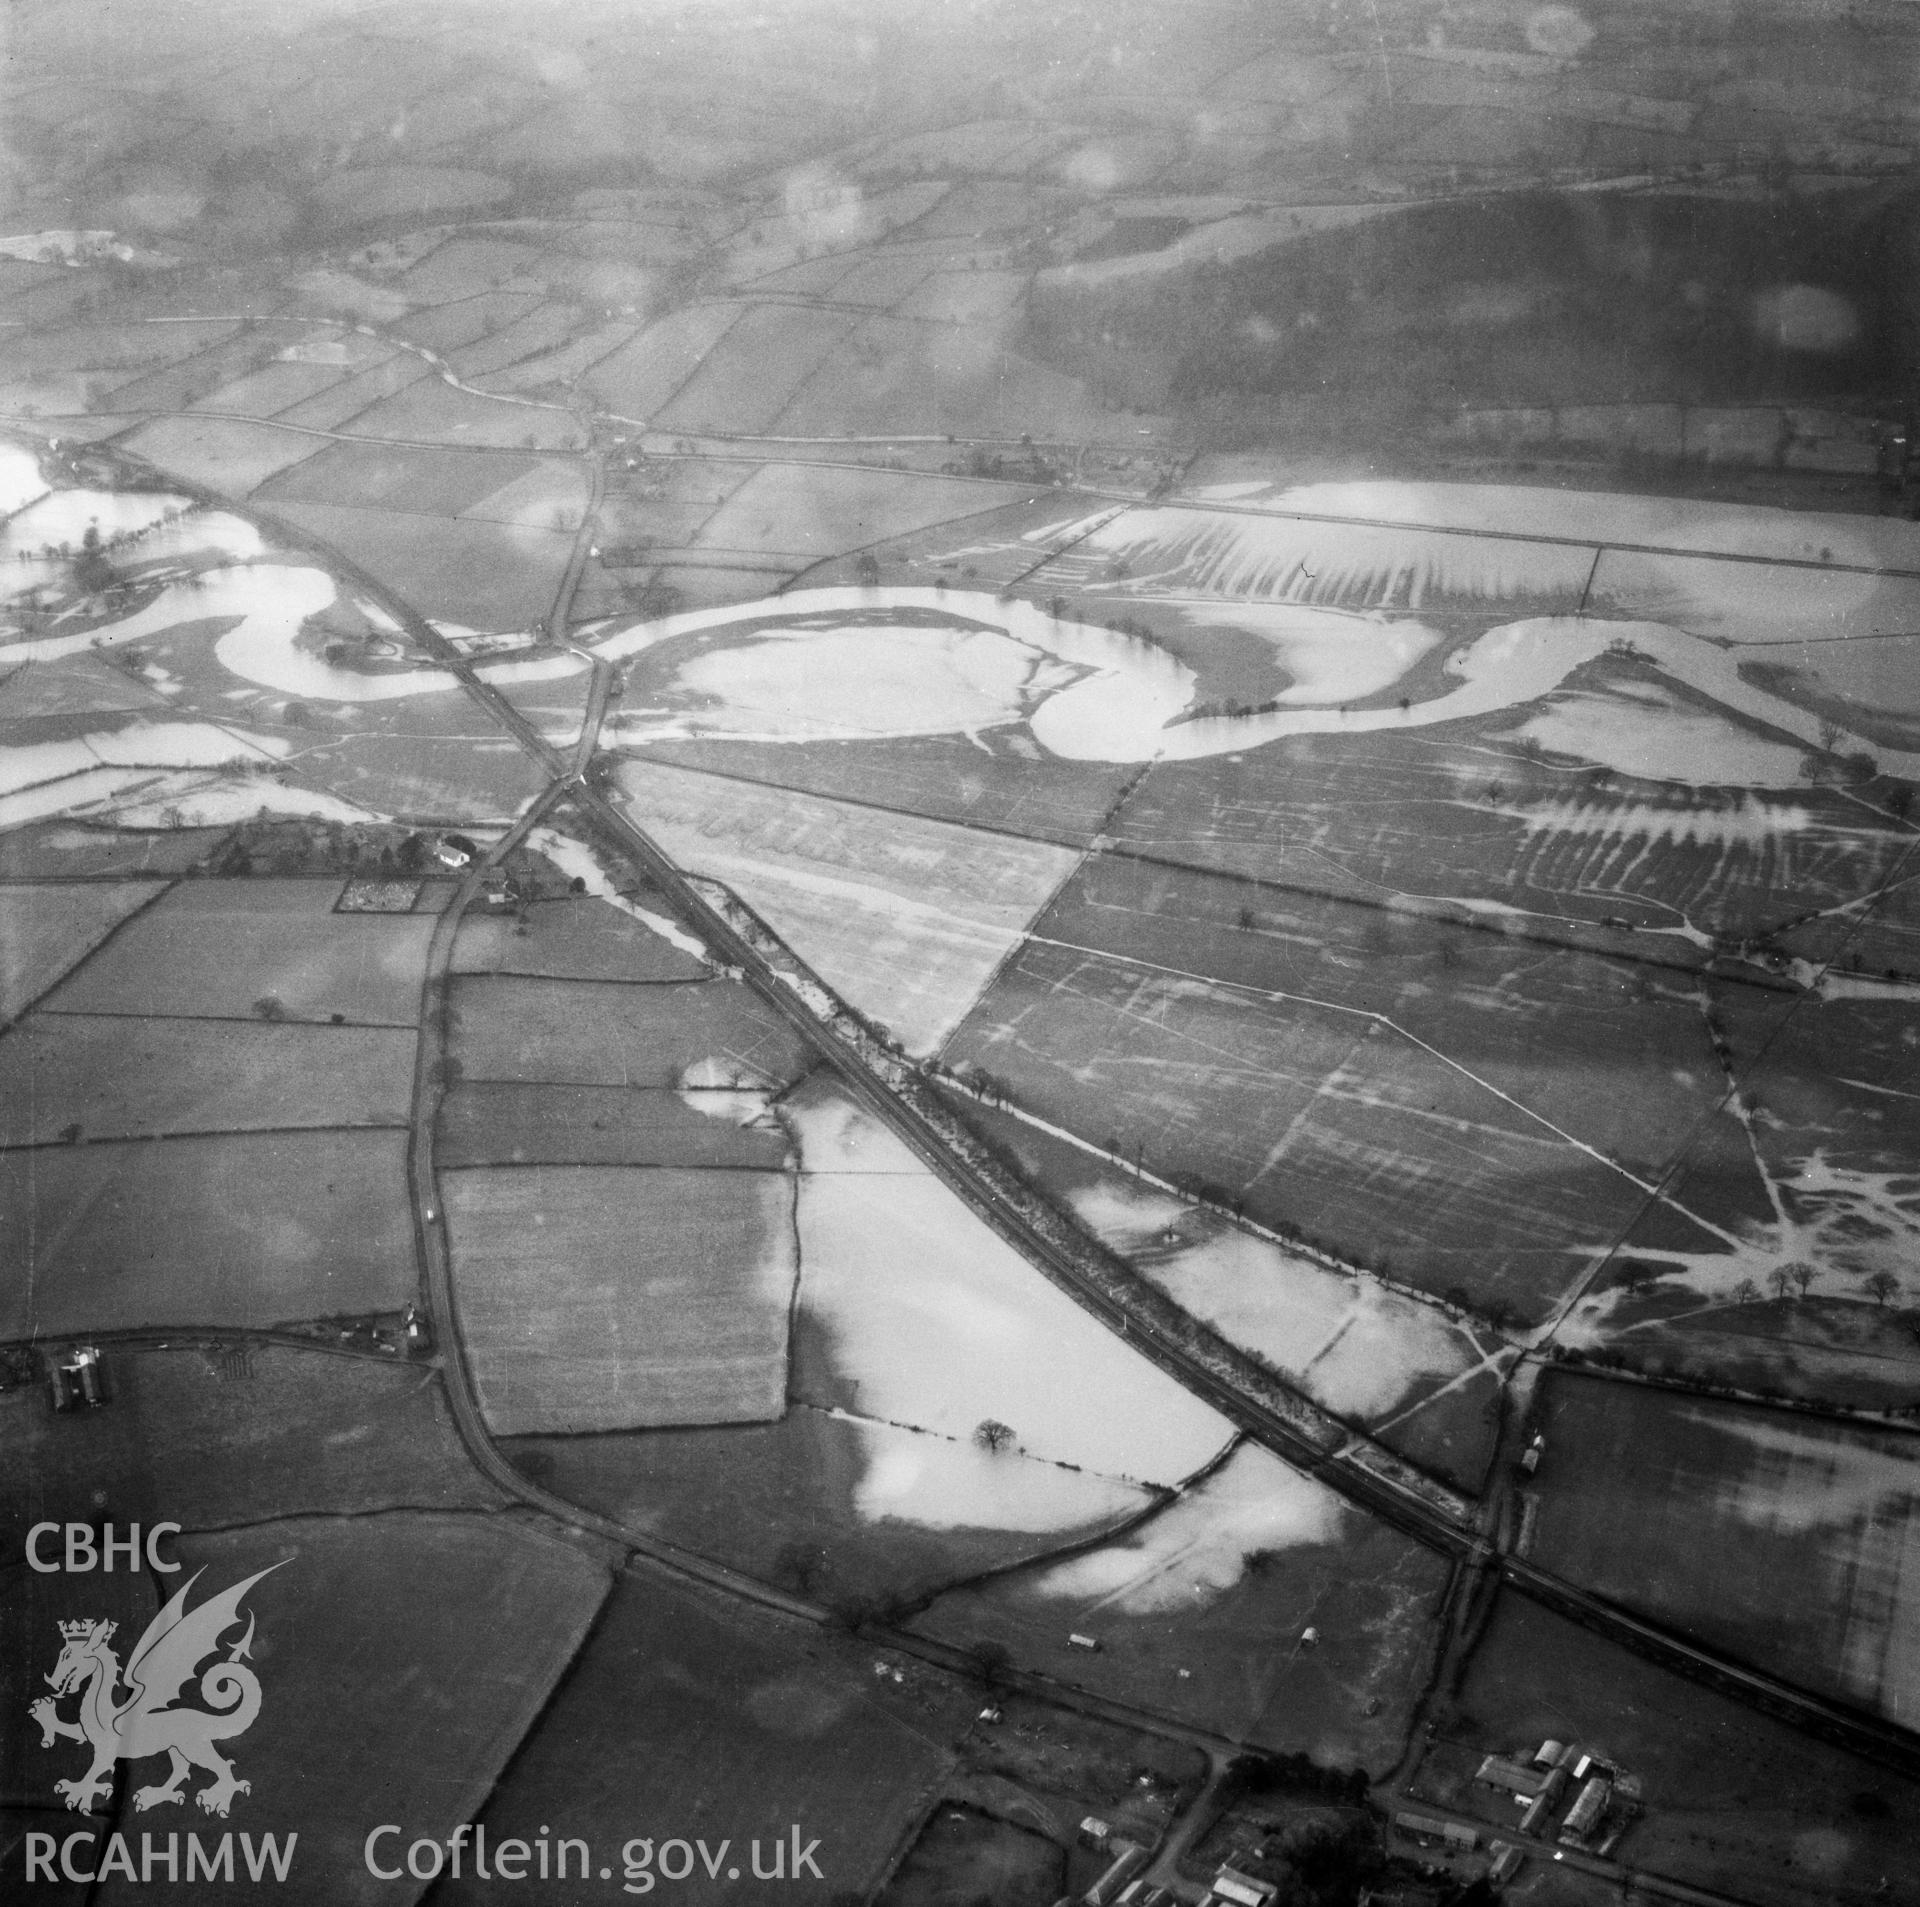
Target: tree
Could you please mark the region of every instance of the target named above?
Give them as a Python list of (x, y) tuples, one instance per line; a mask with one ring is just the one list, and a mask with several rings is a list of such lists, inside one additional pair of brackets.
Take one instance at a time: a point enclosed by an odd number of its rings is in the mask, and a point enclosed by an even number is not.
[(983, 1420), (974, 1428), (973, 1439), (977, 1446), (991, 1453), (998, 1453), (1012, 1446), (1016, 1436), (1011, 1427), (996, 1419), (988, 1418)]
[(1880, 1269), (1870, 1274), (1864, 1281), (1864, 1289), (1883, 1309), (1901, 1288), (1899, 1279), (1887, 1269)]
[(1768, 1283), (1777, 1298), (1784, 1300), (1788, 1298), (1793, 1288), (1793, 1276), (1785, 1267), (1777, 1267), (1768, 1274)]
[(1737, 1304), (1749, 1304), (1759, 1301), (1762, 1295), (1760, 1288), (1752, 1277), (1743, 1277), (1735, 1286), (1731, 1294), (1732, 1301)]
[(1816, 1267), (1806, 1260), (1793, 1260), (1784, 1268), (1790, 1276), (1801, 1297), (1805, 1297), (1812, 1283), (1818, 1274)]

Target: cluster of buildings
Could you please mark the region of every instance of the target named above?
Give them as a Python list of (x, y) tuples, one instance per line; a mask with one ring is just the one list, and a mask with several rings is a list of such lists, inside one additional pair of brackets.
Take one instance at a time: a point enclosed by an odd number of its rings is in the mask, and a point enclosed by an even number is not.
[(1520, 1808), (1519, 1833), (1607, 1854), (1641, 1804), (1640, 1780), (1574, 1744), (1548, 1739), (1528, 1761), (1491, 1755), (1483, 1760), (1474, 1778), (1478, 1784), (1510, 1795)]
[[(1153, 1859), (1153, 1847), (1117, 1834), (1110, 1823), (1091, 1816), (1080, 1823), (1079, 1837), (1083, 1846), (1109, 1856), (1109, 1864), (1084, 1894), (1058, 1902), (1055, 1907), (1176, 1907), (1185, 1907), (1185, 1898), (1147, 1880), (1144, 1871)], [(1278, 1892), (1276, 1886), (1223, 1865), (1212, 1879), (1201, 1907), (1274, 1907)]]

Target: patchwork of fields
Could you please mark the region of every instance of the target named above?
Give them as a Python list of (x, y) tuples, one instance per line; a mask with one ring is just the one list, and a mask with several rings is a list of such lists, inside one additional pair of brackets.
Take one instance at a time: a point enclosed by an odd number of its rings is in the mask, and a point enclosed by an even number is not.
[[(1408, 1893), (1415, 1852), (1376, 1827), (1404, 1802), (1511, 1835), (1478, 1760), (1567, 1739), (1643, 1782), (1578, 1863), (1533, 1842), (1516, 1899), (1598, 1898), (1640, 1872), (1779, 1907), (1909, 1899), (1920, 1714), (1912, 1401), (1919, 1381), (1920, 559), (1908, 417), (1914, 32), (1871, 0), (1834, 20), (1555, 6), (1034, 9), (659, 24), (631, 9), (347, 9), (324, 21), (159, 9), (94, 33), (79, 1), (22, 12), (0, 80), (0, 569), (0, 1538), (49, 1522), (178, 1524), (177, 1559), (218, 1587), (256, 1573), (241, 1643), (269, 1693), (236, 1754), (235, 1830), (300, 1832), (300, 1900), (518, 1899), (508, 1873), (373, 1878), (365, 1831), (591, 1842), (601, 1891), (649, 1871), (692, 1899), (1048, 1901), (1093, 1879), (1074, 1824), (1093, 1810), (1152, 1840), (1197, 1898), (1203, 1844), (1320, 1901)], [(0, 1563), (0, 1865), (73, 1822), (29, 1718), (73, 1600)], [(86, 1603), (134, 1641), (159, 1605), (146, 1578), (98, 1577)], [(105, 1402), (56, 1410), (60, 1358), (87, 1343)], [(818, 1837), (820, 1878), (766, 1882), (758, 1848)], [(1772, 1684), (1678, 1679), (1686, 1648)], [(1258, 1797), (1339, 1833), (1256, 1822)]]

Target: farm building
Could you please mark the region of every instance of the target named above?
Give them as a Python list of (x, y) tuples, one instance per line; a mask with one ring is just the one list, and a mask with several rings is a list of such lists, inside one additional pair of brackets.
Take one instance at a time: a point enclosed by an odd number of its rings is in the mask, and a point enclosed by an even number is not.
[(1270, 1907), (1277, 1897), (1277, 1888), (1272, 1884), (1252, 1878), (1229, 1867), (1223, 1867), (1215, 1876), (1208, 1898), (1209, 1902), (1223, 1903), (1223, 1907)]
[(1475, 1777), (1477, 1783), (1530, 1799), (1545, 1789), (1552, 1773), (1559, 1772), (1525, 1765), (1502, 1757), (1489, 1755), (1480, 1764)]
[(1495, 1841), (1490, 1848), (1492, 1857), (1488, 1872), (1488, 1878), (1494, 1885), (1503, 1885), (1514, 1877), (1524, 1863), (1525, 1855), (1524, 1850), (1514, 1844)]
[(57, 1411), (99, 1407), (107, 1401), (104, 1369), (99, 1349), (94, 1345), (75, 1346), (65, 1355), (50, 1363), (49, 1374), (53, 1407)]
[(1563, 1824), (1560, 1839), (1563, 1843), (1577, 1845), (1585, 1841), (1599, 1822), (1604, 1813), (1611, 1794), (1612, 1784), (1604, 1777), (1596, 1776), (1585, 1785), (1569, 1811)]
[(1397, 1811), (1393, 1817), (1393, 1825), (1402, 1832), (1419, 1839), (1442, 1841), (1449, 1846), (1470, 1850), (1478, 1846), (1478, 1832), (1471, 1827), (1408, 1811)]
[(1114, 1857), (1109, 1866), (1088, 1889), (1083, 1898), (1088, 1907), (1107, 1907), (1108, 1903), (1116, 1902), (1122, 1889), (1135, 1877), (1150, 1858), (1149, 1850), (1140, 1844), (1124, 1840), (1114, 1840), (1109, 1845)]

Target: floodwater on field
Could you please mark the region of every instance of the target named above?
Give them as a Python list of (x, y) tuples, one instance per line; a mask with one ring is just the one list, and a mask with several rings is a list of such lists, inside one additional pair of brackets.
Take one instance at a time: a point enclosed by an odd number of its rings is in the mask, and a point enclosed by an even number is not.
[[(1920, 1171), (1887, 1171), (1838, 1163), (1819, 1148), (1769, 1175), (1776, 1215), (1770, 1221), (1723, 1233), (1720, 1250), (1687, 1251), (1633, 1241), (1631, 1254), (1658, 1269), (1663, 1287), (1692, 1291), (1703, 1304), (1741, 1302), (1740, 1286), (1749, 1280), (1761, 1296), (1774, 1295), (1770, 1279), (1784, 1265), (1801, 1260), (1816, 1267), (1815, 1294), (1832, 1295), (1840, 1278), (1851, 1287), (1859, 1277), (1884, 1270), (1898, 1282), (1891, 1301), (1897, 1308), (1920, 1300)], [(1616, 1286), (1584, 1296), (1555, 1334), (1566, 1344), (1586, 1348), (1606, 1342), (1611, 1316), (1628, 1298), (1624, 1287)], [(1875, 983), (1867, 980), (1852, 997), (1913, 999), (1911, 986), (1871, 993)], [(1848, 976), (1831, 976), (1821, 982), (1821, 991), (1847, 998)]]
[(1597, 763), (1637, 778), (1682, 783), (1695, 787), (1726, 786), (1785, 788), (1805, 785), (1805, 751), (1745, 728), (1717, 713), (1681, 702), (1653, 685), (1619, 683), (1602, 693), (1571, 691), (1553, 698), (1517, 732), (1551, 752)]
[(678, 1098), (692, 1110), (706, 1117), (743, 1127), (766, 1118), (775, 1093), (771, 1082), (755, 1069), (736, 1059), (713, 1055), (689, 1064), (681, 1073), (676, 1088)]
[(656, 911), (641, 906), (620, 892), (616, 876), (606, 868), (588, 843), (547, 828), (534, 829), (528, 836), (528, 846), (548, 859), (571, 880), (580, 881), (583, 893), (602, 899), (645, 926), (680, 951), (703, 961), (710, 959), (709, 948), (680, 923)]
[(864, 1467), (854, 1495), (858, 1514), (871, 1523), (893, 1518), (929, 1528), (974, 1528), (1037, 1532), (1074, 1529), (1111, 1522), (1143, 1509), (1153, 1500), (1145, 1489), (1107, 1476), (1005, 1450), (992, 1452), (972, 1442), (836, 1414), (858, 1427)]
[(171, 767), (224, 766), (240, 761), (261, 761), (285, 756), (291, 746), (286, 740), (200, 722), (138, 722), (62, 741), (15, 746), (0, 752), (0, 793), (10, 793), (105, 766)]
[(1637, 844), (1642, 852), (1659, 843), (1758, 847), (1781, 835), (1800, 831), (1814, 824), (1813, 812), (1798, 803), (1741, 800), (1727, 808), (1662, 807), (1650, 803), (1632, 804), (1585, 803), (1572, 799), (1522, 807), (1497, 807), (1492, 811), (1519, 819), (1530, 830), (1555, 836), (1598, 835)]
[(1200, 626), (1247, 631), (1271, 643), (1293, 684), (1274, 699), (1282, 705), (1336, 704), (1361, 700), (1386, 691), (1444, 638), (1442, 632), (1410, 618), (1394, 619), (1363, 613), (1319, 608), (1310, 605), (1183, 603), (1182, 619)]
[[(1292, 736), (1415, 728), (1491, 714), (1550, 695), (1577, 669), (1616, 649), (1741, 716), (1816, 745), (1821, 720), (1742, 677), (1738, 654), (1663, 623), (1571, 615), (1532, 617), (1495, 626), (1459, 645), (1441, 666), (1454, 685), (1406, 707), (1277, 707), (1260, 713), (1184, 719), (1196, 686), (1192, 671), (1151, 642), (1050, 617), (1034, 605), (964, 591), (821, 589), (613, 632), (596, 645), (607, 656), (647, 656), (609, 740), (619, 742), (696, 738), (790, 743), (970, 732), (1022, 723), (1047, 753), (1078, 761), (1204, 760)], [(1290, 623), (1291, 610), (1222, 604), (1220, 622), (1274, 636), (1310, 678), (1298, 687), (1319, 694), (1342, 679), (1365, 682), (1374, 694), (1393, 685), (1386, 661), (1403, 642), (1409, 668), (1428, 650), (1424, 625), (1351, 617)], [(1920, 774), (1920, 753), (1880, 749), (1881, 766), (1894, 774)], [(1619, 720), (1607, 720), (1595, 746), (1611, 754), (1623, 751)], [(1553, 727), (1557, 747), (1580, 739), (1563, 721)], [(677, 638), (700, 635), (697, 653), (686, 655)]]
[(800, 1095), (784, 1109), (803, 1161), (798, 1200), (802, 1310), (825, 1327), (853, 1414), (926, 1429), (965, 1443), (987, 1419), (1009, 1426), (1016, 1451), (1128, 1481), (1172, 1485), (1202, 1469), (1230, 1440), (1231, 1425), (1053, 1287), (920, 1162), (894, 1134), (829, 1089)]
[(0, 441), (0, 516), (11, 515), (45, 494), (49, 487), (40, 473), (38, 458), (22, 446)]
[(173, 776), (151, 789), (141, 789), (139, 802), (114, 805), (114, 824), (134, 830), (175, 826), (194, 828), (232, 825), (264, 814), (357, 824), (384, 822), (394, 818), (324, 791), (282, 783), (270, 777), (218, 778)]
[(192, 498), (178, 495), (86, 489), (54, 490), (21, 510), (0, 529), (0, 562), (15, 563), (48, 547), (67, 545), (77, 552), (89, 527), (97, 528), (103, 545), (118, 537), (136, 536), (195, 508)]
[(1275, 513), (1364, 520), (1370, 523), (1540, 536), (1588, 544), (1626, 544), (1711, 554), (1758, 556), (1782, 561), (1920, 568), (1920, 525), (1900, 519), (1799, 511), (1715, 501), (1513, 485), (1365, 480), (1288, 486), (1249, 481), (1212, 485), (1194, 494), (1206, 500), (1235, 501)]
[(1480, 1361), (1470, 1342), (1439, 1313), (1389, 1290), (1372, 1278), (1344, 1276), (1161, 1193), (1103, 1184), (1070, 1194), (1076, 1214), (1187, 1312), (1213, 1325), (1227, 1340), (1267, 1360), (1330, 1411), (1366, 1420), (1386, 1415), (1426, 1381), (1453, 1377)]
[(1138, 508), (1068, 526), (1061, 534), (1073, 547), (1071, 566), (1097, 576), (1104, 561), (1130, 593), (1199, 592), (1231, 598), (1417, 609), (1439, 598), (1503, 603), (1551, 599), (1570, 608), (1581, 596), (1592, 568), (1592, 550), (1577, 545), (1430, 532), (1408, 527), (1291, 518), (1254, 512), (1168, 506)]
[(1244, 1444), (1215, 1472), (1119, 1542), (1103, 1546), (1045, 1571), (1031, 1585), (1032, 1594), (1077, 1603), (1082, 1617), (1110, 1607), (1130, 1616), (1190, 1609), (1236, 1585), (1246, 1572), (1248, 1557), (1259, 1552), (1328, 1544), (1341, 1537), (1348, 1511), (1338, 1495), (1256, 1445)]

